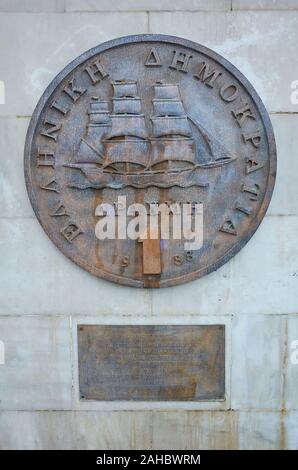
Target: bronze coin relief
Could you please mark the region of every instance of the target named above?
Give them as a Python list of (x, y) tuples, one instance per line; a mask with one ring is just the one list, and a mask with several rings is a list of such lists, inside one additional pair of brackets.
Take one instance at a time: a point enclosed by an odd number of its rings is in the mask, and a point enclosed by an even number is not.
[[(231, 64), (213, 51), (187, 40), (163, 35), (142, 35), (122, 38), (107, 42), (83, 54), (66, 67), (47, 88), (34, 111), (27, 134), (25, 150), (25, 177), (30, 200), (41, 225), (54, 243), (66, 256), (91, 273), (118, 283), (140, 287), (165, 287), (193, 280), (220, 267), (241, 249), (251, 237), (264, 217), (273, 191), (276, 169), (276, 153), (274, 137), (269, 117), (258, 95), (243, 75)], [(106, 214), (99, 207), (114, 207), (117, 227), (123, 210), (135, 204), (144, 207), (149, 216), (151, 209), (163, 204), (168, 207), (169, 237), (161, 237), (158, 217), (157, 238), (147, 234), (134, 239), (123, 236), (102, 240), (96, 236), (96, 225)], [(186, 249), (185, 233), (174, 238), (172, 225), (174, 217), (183, 214), (178, 210), (183, 206), (189, 207), (191, 218), (200, 215), (202, 243), (194, 249)], [(128, 224), (133, 218), (129, 211), (125, 214)]]

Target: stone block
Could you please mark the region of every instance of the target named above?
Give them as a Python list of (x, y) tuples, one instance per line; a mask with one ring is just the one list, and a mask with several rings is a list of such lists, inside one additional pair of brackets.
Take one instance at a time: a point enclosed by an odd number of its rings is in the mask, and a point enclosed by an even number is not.
[(298, 279), (297, 275), (298, 257), (298, 249), (296, 241), (296, 235), (298, 228), (298, 219), (295, 215), (290, 217), (282, 216), (267, 216), (263, 221), (250, 241), (230, 262), (231, 275), (232, 311), (241, 314), (288, 314), (297, 312), (297, 299)]
[(23, 317), (4, 317), (0, 318), (0, 339), (5, 345), (5, 364), (0, 366), (0, 410), (14, 410), (61, 409), (71, 409), (71, 403), (71, 342), (69, 318), (33, 316)]
[(284, 380), (285, 380), (284, 386), (285, 388), (285, 406), (287, 410), (298, 410), (298, 316), (297, 315), (293, 316), (288, 317), (287, 331), (286, 348), (287, 346), (285, 366), (286, 367)]
[(37, 314), (49, 315), (53, 314), (96, 315), (103, 317), (113, 314), (120, 317), (124, 315), (147, 316), (150, 311), (150, 293), (145, 290), (119, 286), (95, 277), (77, 266), (62, 254), (47, 237), (37, 220), (28, 218), (19, 218), (15, 219), (0, 219), (0, 253), (1, 263), (0, 267), (2, 283), (0, 293), (0, 314), (7, 315), (14, 314), (18, 315)]
[(255, 409), (270, 410), (276, 410), (281, 409), (282, 403), (282, 373), (283, 345), (281, 339), (285, 327), (283, 317), (273, 316), (245, 316), (235, 316), (232, 326), (232, 358), (231, 381), (231, 405), (232, 409), (241, 410), (251, 410)]
[(298, 10), (298, 0), (232, 0), (232, 9), (235, 10)]
[(273, 126), (275, 135), (277, 151), (277, 175), (272, 200), (268, 209), (268, 214), (277, 215), (298, 215), (298, 187), (295, 176), (298, 172), (298, 162), (296, 157), (298, 142), (298, 135), (297, 131), (298, 121), (298, 114), (274, 114), (270, 116)]
[[(298, 78), (298, 67), (296, 46), (298, 33), (298, 11), (233, 11), (229, 12), (149, 12), (150, 33), (163, 33), (187, 38), (211, 48), (233, 63), (248, 79), (256, 89), (268, 110), (276, 112), (285, 111), (297, 111), (298, 105), (291, 102), (291, 83)], [(286, 53), (277, 53), (287, 37), (292, 39), (286, 44)]]
[(65, 0), (0, 0), (0, 12), (9, 12), (13, 13), (26, 12), (30, 13), (33, 12), (63, 12), (65, 7)]
[(222, 11), (231, 9), (231, 0), (150, 0), (117, 0), (117, 2), (112, 4), (110, 0), (66, 0), (66, 11), (109, 11), (113, 10), (124, 11), (166, 11), (164, 10), (173, 11), (194, 11), (205, 10)]
[(153, 440), (152, 445), (153, 449), (185, 450), (198, 449), (218, 450), (237, 449), (237, 418), (236, 413), (230, 412), (214, 412), (201, 411), (197, 412), (179, 413), (180, 412), (153, 413)]
[(30, 217), (35, 216), (29, 200), (25, 185), (23, 158), (24, 152), (25, 137), (29, 123), (29, 118), (6, 118), (2, 117), (0, 120), (0, 139), (2, 151), (2, 159), (0, 169), (0, 182), (1, 190), (0, 195), (1, 217)]
[(44, 90), (54, 78), (68, 63), (87, 50), (110, 39), (131, 34), (146, 33), (148, 22), (146, 13), (127, 13), (123, 12), (111, 13), (102, 12), (93, 14), (83, 13), (61, 13), (54, 14), (38, 13), (34, 14), (22, 13), (0, 13), (0, 41), (3, 53), (1, 57), (0, 78), (4, 83), (6, 92), (5, 103), (0, 106), (0, 116), (30, 116)]
[(40, 412), (2, 412), (0, 416), (0, 449), (11, 450), (119, 450), (130, 448), (130, 417), (129, 413), (104, 413), (100, 412), (96, 413), (80, 412), (55, 412), (44, 411)]
[(284, 441), (286, 449), (291, 450), (298, 450), (298, 413), (297, 411), (293, 411), (284, 414), (283, 419), (282, 438)]
[(296, 241), (296, 235), (298, 228), (298, 217), (275, 217), (267, 216), (263, 221), (261, 225), (246, 246), (227, 263), (216, 271), (195, 281), (174, 288), (157, 290), (152, 291), (152, 315), (157, 316), (169, 316), (173, 317), (182, 313), (186, 316), (191, 315), (229, 315), (237, 313), (252, 314), (268, 314), (297, 313), (297, 299), (298, 279), (297, 274), (298, 252)]
[(281, 449), (282, 442), (281, 441), (281, 413), (277, 412), (269, 412), (271, 411), (264, 412), (258, 411), (260, 412), (239, 412), (238, 423), (238, 428), (239, 450), (274, 450)]

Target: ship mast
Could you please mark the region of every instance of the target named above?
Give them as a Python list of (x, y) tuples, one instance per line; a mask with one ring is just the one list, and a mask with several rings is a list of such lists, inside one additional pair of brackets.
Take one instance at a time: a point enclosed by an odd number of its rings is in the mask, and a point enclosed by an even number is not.
[(179, 86), (176, 84), (158, 83), (153, 86), (154, 90), (154, 97), (152, 101), (153, 109), (153, 115), (151, 116), (152, 128), (152, 135), (151, 139), (152, 147), (152, 156), (151, 167), (163, 162), (169, 162), (169, 166), (173, 167), (172, 162), (187, 162), (195, 165), (195, 145), (193, 139), (191, 138), (192, 134), (188, 119), (184, 109), (179, 90)]
[(104, 166), (124, 164), (127, 171), (131, 168), (131, 164), (142, 166), (145, 169), (148, 165), (148, 149), (147, 132), (144, 114), (141, 114), (141, 99), (138, 95), (137, 85), (136, 81), (126, 80), (118, 80), (112, 83), (114, 91), (112, 111), (110, 116), (111, 122), (111, 129), (104, 141), (105, 153), (105, 157)]
[(88, 114), (89, 117), (87, 127), (87, 132), (85, 138), (81, 139), (78, 151), (75, 155), (74, 159), (74, 163), (102, 163), (103, 159), (103, 150), (102, 140), (105, 136), (110, 126), (110, 119), (109, 115), (108, 102), (93, 96), (89, 109)]

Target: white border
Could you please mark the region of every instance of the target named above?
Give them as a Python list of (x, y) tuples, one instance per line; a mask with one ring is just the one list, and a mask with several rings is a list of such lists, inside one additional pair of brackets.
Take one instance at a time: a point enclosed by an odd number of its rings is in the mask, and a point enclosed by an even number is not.
[[(157, 318), (123, 317), (108, 315), (100, 318), (93, 316), (87, 316), (81, 315), (71, 317), (72, 343), (72, 381), (73, 385), (72, 390), (72, 409), (83, 411), (143, 411), (194, 410), (226, 410), (230, 408), (230, 375), (231, 353), (231, 327), (232, 315), (204, 316), (200, 315), (184, 316), (178, 316), (174, 318)], [(171, 325), (207, 325), (218, 324), (225, 325), (225, 399), (221, 400), (214, 400), (189, 402), (177, 401), (107, 401), (85, 400), (80, 399), (79, 394), (78, 357), (77, 326), (81, 324), (90, 325)]]

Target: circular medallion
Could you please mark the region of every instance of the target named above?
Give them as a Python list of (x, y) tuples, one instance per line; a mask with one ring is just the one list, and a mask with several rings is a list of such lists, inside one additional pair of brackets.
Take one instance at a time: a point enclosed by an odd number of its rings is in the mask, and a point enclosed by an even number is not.
[(86, 52), (69, 64), (51, 83), (41, 98), (31, 119), (25, 146), (25, 175), (28, 192), (35, 213), (48, 236), (65, 255), (92, 274), (118, 283), (140, 287), (166, 287), (193, 280), (220, 267), (239, 251), (253, 235), (265, 214), (273, 191), (276, 169), (276, 153), (274, 137), (269, 117), (258, 95), (243, 75), (226, 60), (211, 50), (187, 40), (163, 35), (142, 35), (122, 38), (105, 43)]

